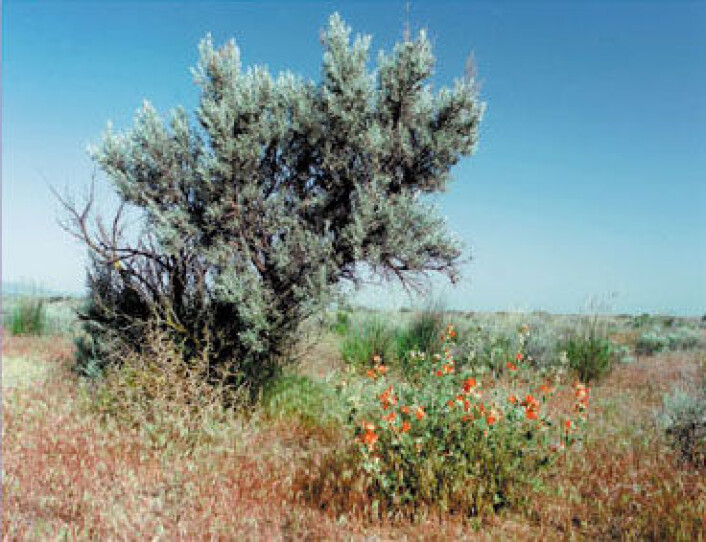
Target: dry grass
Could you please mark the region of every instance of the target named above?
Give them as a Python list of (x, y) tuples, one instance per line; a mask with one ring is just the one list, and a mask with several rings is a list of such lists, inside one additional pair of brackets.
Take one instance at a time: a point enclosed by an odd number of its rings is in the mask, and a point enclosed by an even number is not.
[[(653, 420), (663, 394), (675, 386), (697, 386), (704, 373), (703, 353), (680, 353), (640, 359), (637, 363), (617, 367), (612, 375), (592, 389), (591, 429), (583, 449), (567, 453), (544, 487), (531, 496), (527, 509), (504, 514), (479, 524), (459, 518), (433, 516), (425, 523), (373, 523), (354, 513), (343, 519), (309, 504), (301, 492), (308, 468), (329, 448), (342, 445), (341, 435), (304, 426), (294, 420), (266, 421), (257, 415), (233, 417), (227, 424), (215, 420), (207, 444), (147, 438), (144, 428), (131, 428), (115, 423), (88, 407), (89, 398), (61, 363), (55, 363), (43, 385), (19, 388), (3, 395), (3, 534), (7, 540), (69, 539), (254, 540), (325, 539), (395, 540), (528, 539), (645, 539), (704, 540), (706, 530), (706, 476), (681, 463), (662, 441)], [(72, 347), (65, 341), (13, 337), (3, 345), (4, 354), (67, 361)], [(325, 374), (320, 362), (311, 362), (311, 374)], [(571, 399), (556, 397), (559, 403)]]

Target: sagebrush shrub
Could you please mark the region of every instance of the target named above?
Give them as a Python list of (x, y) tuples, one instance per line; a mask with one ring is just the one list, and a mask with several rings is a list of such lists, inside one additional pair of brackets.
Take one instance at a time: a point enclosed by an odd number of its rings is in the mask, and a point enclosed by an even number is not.
[[(203, 40), (194, 77), (202, 92), (194, 120), (181, 108), (166, 122), (148, 102), (139, 112), (132, 130), (118, 135), (110, 129), (92, 155), (123, 203), (116, 216), (91, 230), (92, 195), (84, 209), (64, 201), (69, 212), (68, 228), (87, 245), (92, 262), (88, 280), (92, 304), (82, 316), (98, 363), (120, 363), (110, 352), (118, 345), (139, 350), (149, 328), (156, 325), (191, 357), (206, 354), (210, 366), (236, 363), (232, 380), (258, 386), (275, 376), (297, 338), (301, 323), (324, 308), (341, 282), (358, 282), (365, 270), (412, 286), (427, 272), (439, 272), (456, 281), (462, 250), (460, 240), (448, 234), (444, 220), (424, 196), (445, 190), (451, 167), (474, 151), (483, 110), (471, 70), (450, 89), (434, 90), (430, 84), (435, 61), (425, 32), (397, 44), (391, 53), (379, 55), (375, 71), (369, 65), (370, 36), (351, 37), (351, 29), (335, 14), (323, 35), (324, 53), (320, 81), (314, 82), (286, 73), (273, 77), (264, 66), (242, 71), (240, 51), (233, 41), (217, 50), (209, 37)], [(125, 208), (136, 218), (127, 232), (122, 218)]]
[(636, 341), (636, 352), (641, 355), (653, 355), (660, 352), (691, 349), (698, 346), (701, 341), (701, 334), (700, 330), (685, 326), (679, 326), (666, 333), (661, 328), (655, 328), (647, 332), (641, 334)]
[(691, 393), (678, 389), (665, 397), (663, 409), (660, 418), (661, 424), (665, 432), (668, 441), (680, 454), (682, 458), (696, 466), (706, 467), (706, 390), (702, 390), (701, 394)]

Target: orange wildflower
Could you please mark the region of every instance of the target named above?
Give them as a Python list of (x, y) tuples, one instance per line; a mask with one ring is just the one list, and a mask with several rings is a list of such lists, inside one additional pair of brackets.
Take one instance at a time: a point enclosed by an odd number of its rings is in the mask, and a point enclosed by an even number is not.
[(515, 364), (511, 362), (507, 362), (506, 365), (507, 369), (511, 371), (515, 371), (518, 370), (518, 366)]
[(497, 420), (496, 416), (492, 412), (486, 416), (486, 421), (488, 425), (493, 425)]
[(388, 369), (385, 365), (381, 365), (376, 368), (377, 373), (381, 375), (385, 375), (387, 373)]
[(362, 442), (368, 446), (369, 450), (373, 450), (376, 443), (379, 439), (379, 437), (376, 433), (372, 432), (365, 432), (362, 437)]
[(456, 405), (454, 400), (453, 399), (449, 399), (446, 404), (449, 408), (453, 409)]
[(525, 412), (526, 418), (526, 419), (531, 420), (536, 420), (538, 417), (538, 413), (535, 409), (531, 408), (528, 407)]
[(521, 352), (517, 354), (516, 359), (518, 361), (522, 361), (524, 356), (523, 357), (523, 352), (522, 354)]
[(515, 394), (511, 394), (508, 399), (511, 404), (517, 404), (519, 400), (518, 398)]
[(546, 396), (547, 395), (552, 392), (551, 387), (550, 387), (545, 384), (542, 384), (538, 389), (539, 392)]
[(391, 411), (391, 412), (383, 417), (383, 421), (390, 422), (390, 423), (395, 420), (396, 415), (394, 411)]
[(361, 442), (367, 446), (370, 451), (373, 450), (376, 443), (379, 439), (379, 436), (375, 432), (375, 425), (370, 422), (364, 421), (361, 424), (362, 429), (363, 427), (364, 433), (357, 439)]
[(535, 398), (530, 394), (528, 394), (523, 401), (521, 405), (534, 408), (538, 408), (539, 404), (536, 398)]
[(396, 405), (397, 399), (394, 394), (394, 390), (392, 386), (390, 386), (380, 395), (380, 400), (383, 407), (386, 411), (390, 407)]
[(469, 393), (472, 389), (476, 387), (477, 383), (476, 378), (470, 378), (465, 381), (463, 385), (463, 389), (465, 393)]
[(375, 429), (375, 425), (370, 422), (364, 421), (361, 423), (361, 427), (367, 432), (373, 432)]
[(372, 379), (374, 380), (377, 378), (377, 374), (375, 370), (373, 369), (371, 369), (367, 371), (367, 376)]
[(411, 425), (408, 421), (405, 421), (402, 423), (401, 430), (404, 434), (405, 433), (409, 432)]
[(410, 412), (410, 407), (408, 406), (402, 406), (400, 409), (400, 411), (404, 414), (408, 415)]
[(418, 406), (415, 412), (415, 415), (419, 421), (424, 419), (426, 415), (424, 408), (422, 406)]

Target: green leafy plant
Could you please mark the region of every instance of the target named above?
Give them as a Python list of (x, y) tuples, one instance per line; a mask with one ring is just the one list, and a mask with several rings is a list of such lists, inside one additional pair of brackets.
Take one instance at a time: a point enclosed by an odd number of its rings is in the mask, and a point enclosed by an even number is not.
[[(563, 419), (551, 419), (545, 409), (545, 402), (553, 390), (545, 383), (535, 389), (527, 389), (527, 382), (512, 378), (512, 388), (498, 387), (492, 379), (484, 382), (467, 372), (457, 372), (452, 352), (455, 329), (449, 325), (441, 351), (420, 361), (427, 370), (426, 378), (413, 384), (388, 380), (386, 366), (381, 363), (367, 373), (372, 383), (352, 401), (351, 430), (355, 440), (352, 449), (334, 453), (334, 469), (343, 474), (339, 484), (355, 481), (346, 489), (324, 483), (316, 489), (319, 498), (350, 501), (352, 492), (359, 491), (371, 497), (373, 504), (370, 512), (381, 517), (418, 516), (431, 509), (471, 516), (492, 513), (503, 507), (516, 506), (521, 502), (528, 486), (540, 483), (540, 474), (550, 464), (558, 452), (581, 437), (580, 427), (585, 423), (588, 404), (588, 388), (578, 383), (575, 388), (576, 400), (573, 412)], [(524, 357), (520, 351), (510, 373), (515, 375)]]
[(345, 336), (350, 328), (351, 322), (351, 313), (347, 311), (343, 310), (338, 310), (336, 313), (336, 317), (335, 321), (331, 326), (333, 331), (337, 334), (341, 336)]

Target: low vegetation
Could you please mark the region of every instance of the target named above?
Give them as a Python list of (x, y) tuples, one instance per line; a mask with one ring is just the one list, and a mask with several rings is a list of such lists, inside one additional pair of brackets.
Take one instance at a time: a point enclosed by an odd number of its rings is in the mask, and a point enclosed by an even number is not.
[[(575, 318), (540, 315), (463, 315), (446, 312), (441, 331), (428, 351), (421, 344), (405, 357), (398, 354), (399, 337), (414, 336), (415, 322), (435, 320), (428, 315), (409, 313), (379, 321), (394, 321), (389, 360), (375, 354), (365, 363), (344, 363), (337, 351), (350, 337), (322, 326), (328, 352), (317, 351), (263, 387), (254, 406), (227, 387), (196, 358), (188, 358), (156, 329), (141, 355), (127, 353), (122, 367), (113, 367), (97, 380), (73, 374), (71, 335), (50, 337), (15, 336), (4, 342), (3, 357), (24, 362), (3, 366), (4, 377), (19, 369), (27, 378), (4, 380), (3, 531), (9, 539), (114, 538), (129, 532), (140, 538), (289, 538), (346, 539), (359, 537), (460, 539), (478, 536), (511, 539), (613, 538), (703, 540), (705, 504), (703, 397), (706, 357), (701, 347), (638, 356), (631, 364), (616, 360), (602, 376), (586, 386), (561, 350), (567, 330), (577, 329)], [(637, 337), (629, 319), (604, 318), (611, 342), (634, 351)], [(483, 350), (472, 338), (480, 326), (493, 348)], [(352, 329), (367, 317), (353, 311), (346, 326)], [(531, 350), (551, 352), (556, 361), (531, 357)], [(538, 347), (536, 337), (552, 338), (551, 348)], [(680, 320), (670, 327), (693, 329), (690, 322)]]

